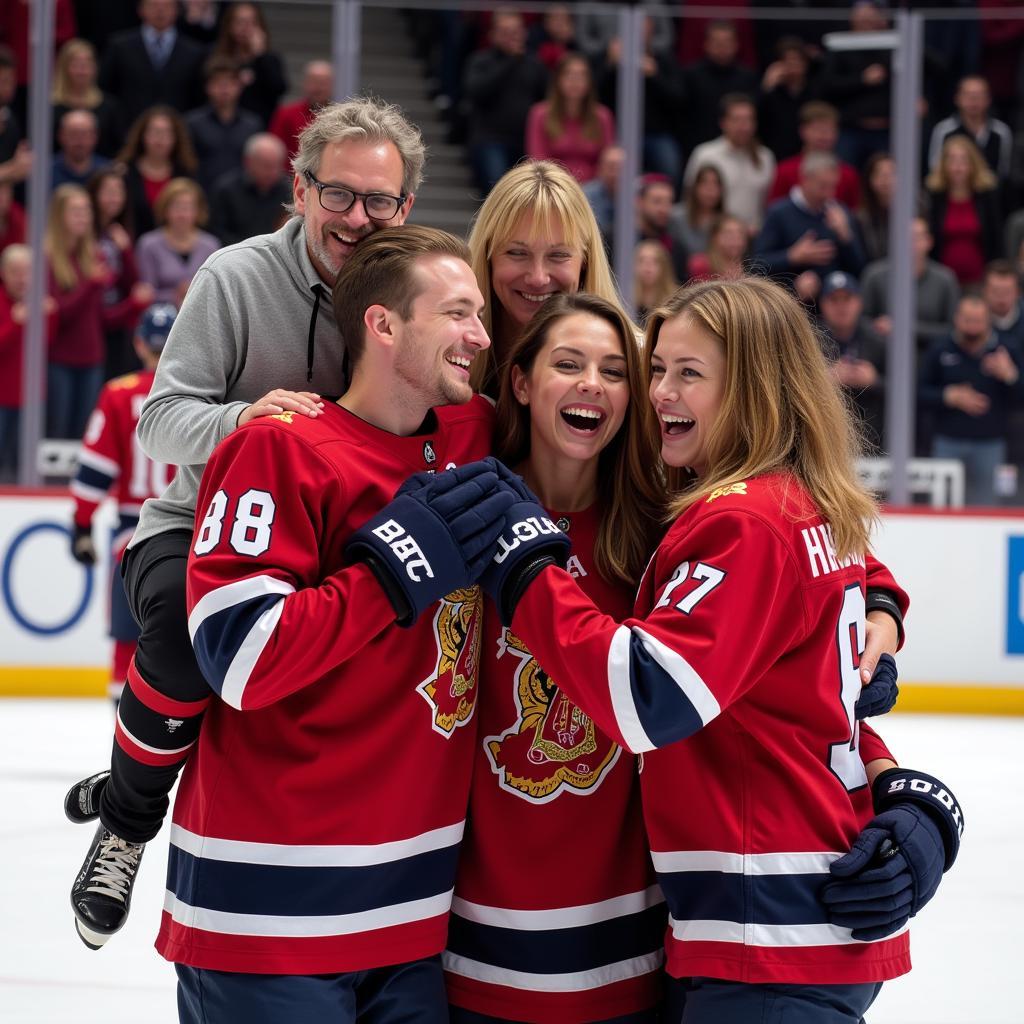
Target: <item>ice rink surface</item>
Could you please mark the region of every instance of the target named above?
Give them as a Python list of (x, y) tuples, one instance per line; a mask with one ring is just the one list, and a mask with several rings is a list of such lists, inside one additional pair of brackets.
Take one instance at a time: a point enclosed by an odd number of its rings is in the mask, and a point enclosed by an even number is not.
[[(91, 836), (89, 826), (73, 826), (63, 817), (62, 796), (72, 781), (108, 765), (112, 720), (109, 707), (99, 700), (4, 700), (0, 702), (0, 805), (4, 809), (0, 835), (0, 1020), (5, 1024), (172, 1024), (176, 1020), (174, 971), (153, 949), (162, 901), (166, 858), (166, 830), (146, 850), (128, 925), (99, 952), (88, 951), (74, 933), (68, 893)], [(914, 969), (910, 975), (887, 984), (867, 1019), (869, 1024), (1020, 1024), (1024, 1019), (1024, 1001), (1020, 996), (1017, 922), (1024, 919), (1024, 719), (897, 715), (880, 720), (879, 729), (903, 764), (929, 770), (950, 783), (964, 807), (967, 829), (959, 861), (911, 932)]]

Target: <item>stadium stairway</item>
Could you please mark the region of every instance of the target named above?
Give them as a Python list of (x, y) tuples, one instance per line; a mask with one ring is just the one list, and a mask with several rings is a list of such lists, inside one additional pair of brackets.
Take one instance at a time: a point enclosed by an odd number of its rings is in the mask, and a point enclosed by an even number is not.
[[(407, 23), (398, 10), (381, 8), (364, 8), (362, 18), (361, 63), (361, 90), (398, 104), (421, 130), (428, 149), (425, 179), (409, 220), (465, 235), (480, 200), (471, 179), (464, 148), (446, 141), (448, 128), (430, 97), (426, 73), (416, 53)], [(329, 4), (266, 2), (261, 6), (267, 20), (272, 45), (284, 58), (291, 89), (287, 100), (297, 97), (304, 65), (312, 59), (330, 59), (331, 9)]]

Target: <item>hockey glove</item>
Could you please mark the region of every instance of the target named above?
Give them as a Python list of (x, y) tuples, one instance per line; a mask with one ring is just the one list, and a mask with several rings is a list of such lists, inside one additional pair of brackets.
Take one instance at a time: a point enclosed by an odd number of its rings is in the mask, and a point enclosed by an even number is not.
[(897, 674), (897, 667), (892, 655), (882, 653), (874, 673), (868, 685), (864, 686), (855, 704), (855, 715), (858, 720), (885, 714), (895, 706), (898, 697)]
[(825, 884), (821, 894), (831, 924), (851, 929), (853, 938), (865, 941), (878, 940), (898, 930), (932, 898), (944, 873), (955, 861), (963, 829), (963, 817), (956, 799), (940, 781), (923, 773), (896, 768), (880, 773), (873, 786), (876, 815), (856, 839), (850, 852), (829, 865), (834, 881)]
[(398, 625), (411, 626), (423, 610), (447, 594), (474, 583), (484, 567), (503, 528), (504, 518), (515, 497), (500, 485), (492, 463), (483, 461), (422, 478), (412, 487), (403, 486), (395, 498), (374, 517), (353, 533), (345, 548), (348, 560), (365, 562), (378, 579), (396, 611)]
[(494, 460), (503, 486), (514, 502), (505, 514), (503, 527), (491, 560), (480, 578), (480, 584), (496, 603), (502, 625), (510, 625), (518, 602), (530, 582), (548, 565), (564, 565), (571, 550), (571, 541), (555, 524), (521, 477), (509, 470), (500, 461)]
[(97, 562), (97, 557), (90, 526), (83, 527), (73, 522), (71, 530), (72, 537), (71, 544), (71, 553), (73, 558), (82, 565), (91, 566)]

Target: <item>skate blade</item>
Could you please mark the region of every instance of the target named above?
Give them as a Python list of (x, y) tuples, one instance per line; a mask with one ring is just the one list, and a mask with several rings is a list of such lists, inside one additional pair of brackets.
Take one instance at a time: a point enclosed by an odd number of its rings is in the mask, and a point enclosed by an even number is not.
[(84, 926), (81, 921), (76, 918), (75, 924), (79, 936), (85, 945), (93, 950), (99, 950), (111, 937), (111, 935), (97, 932)]

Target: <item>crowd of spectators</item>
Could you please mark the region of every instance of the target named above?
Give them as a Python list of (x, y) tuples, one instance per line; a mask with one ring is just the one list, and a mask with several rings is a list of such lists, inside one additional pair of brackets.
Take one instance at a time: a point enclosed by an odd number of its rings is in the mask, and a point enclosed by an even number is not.
[[(255, 233), (275, 229), (290, 197), (289, 160), (298, 134), (333, 91), (332, 65), (313, 60), (285, 103), (289, 85), (259, 4), (210, 0), (58, 0), (53, 84), (53, 191), (45, 254), (53, 303), (49, 349), (47, 429), (50, 436), (77, 436), (96, 389), (110, 376), (135, 366), (128, 339), (135, 316), (154, 296), (177, 302), (208, 253)], [(861, 406), (872, 439), (883, 446), (886, 348), (892, 343), (887, 269), (889, 214), (898, 170), (889, 154), (891, 53), (869, 49), (826, 50), (821, 35), (837, 28), (864, 34), (888, 27), (886, 12), (874, 2), (814, 5), (849, 8), (849, 23), (757, 20), (754, 3), (729, 2), (733, 21), (657, 16), (644, 19), (642, 177), (635, 185), (637, 231), (634, 289), (641, 317), (681, 282), (764, 273), (789, 283), (821, 323), (836, 376)], [(962, 451), (999, 436), (998, 458), (1024, 465), (1019, 371), (1024, 343), (1024, 21), (929, 22), (921, 106), (923, 126), (919, 216), (912, 225), (917, 295), (916, 350), (921, 372), (917, 454), (949, 453), (951, 439), (968, 464), (968, 490), (972, 499), (996, 501), (989, 447), (976, 473)], [(582, 183), (610, 250), (616, 197), (625, 154), (615, 143), (617, 69), (623, 55), (615, 16), (552, 5), (542, 16), (502, 8), (487, 13), (409, 12), (454, 142), (464, 143), (480, 192), (526, 155), (559, 161)], [(24, 184), (33, 169), (26, 137), (27, 3), (5, 4), (0, 14), (0, 251), (25, 241)], [(19, 279), (14, 257), (0, 294), (0, 350), (16, 335), (22, 300), (5, 283)], [(19, 397), (9, 388), (0, 394), (0, 478), (12, 472), (10, 422)], [(982, 341), (976, 341), (977, 296), (986, 311)], [(936, 391), (937, 376), (961, 369)]]

